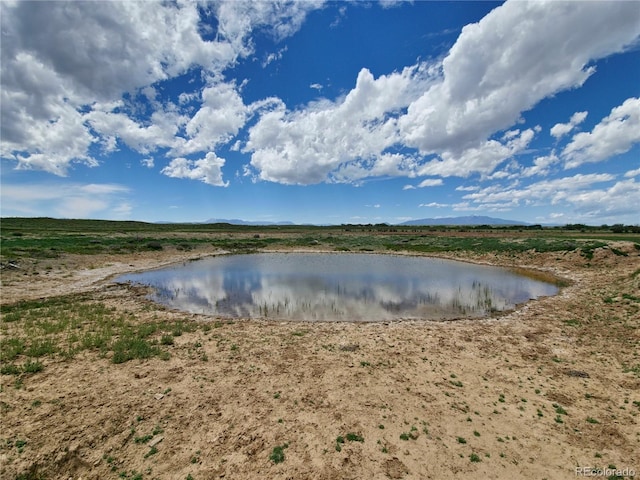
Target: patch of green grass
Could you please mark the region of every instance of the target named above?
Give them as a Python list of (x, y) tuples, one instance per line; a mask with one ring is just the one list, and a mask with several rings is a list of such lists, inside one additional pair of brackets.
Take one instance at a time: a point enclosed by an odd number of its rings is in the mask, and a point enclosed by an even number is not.
[(26, 440), (20, 439), (17, 439), (13, 440), (8, 440), (7, 442), (7, 446), (11, 448), (11, 447), (15, 447), (17, 449), (18, 453), (23, 453), (24, 449), (28, 442)]
[(589, 423), (594, 424), (598, 424), (601, 423), (597, 420), (591, 417), (587, 417), (586, 421)]
[(343, 436), (337, 436), (335, 444), (335, 450), (339, 452), (342, 450), (342, 446), (346, 441), (355, 442), (364, 442), (364, 437), (360, 435), (355, 433), (350, 432)]
[(569, 319), (564, 321), (564, 324), (568, 326), (580, 326), (581, 324), (581, 322), (575, 319)]
[(640, 363), (631, 366), (625, 365), (623, 365), (623, 373), (632, 373), (640, 377)]
[(273, 448), (272, 452), (269, 457), (271, 461), (275, 464), (281, 463), (285, 461), (285, 456), (284, 451), (287, 447), (288, 449), (288, 444), (286, 443), (281, 446), (277, 446)]
[(0, 307), (3, 318), (10, 317), (20, 317), (17, 321), (11, 323), (4, 330), (11, 333), (3, 338), (0, 347), (3, 362), (12, 361), (22, 355), (34, 358), (61, 355), (66, 358), (71, 358), (78, 352), (84, 350), (99, 350), (102, 354), (114, 349), (114, 363), (134, 358), (146, 358), (159, 353), (159, 349), (148, 343), (138, 341), (156, 334), (159, 329), (166, 328), (166, 324), (160, 322), (138, 325), (134, 325), (135, 318), (122, 316), (113, 308), (107, 308), (103, 303), (91, 301), (88, 295), (73, 295), (33, 301), (25, 301)]
[(23, 372), (26, 373), (36, 373), (41, 372), (44, 368), (43, 364), (37, 361), (33, 362), (31, 361), (27, 361), (22, 367)]
[(158, 347), (150, 345), (145, 339), (134, 337), (126, 337), (118, 340), (112, 345), (113, 352), (112, 362), (118, 364), (135, 359), (147, 359), (160, 354), (160, 351)]
[(618, 256), (627, 256), (629, 255), (625, 252), (620, 250), (613, 247), (609, 247), (612, 253), (613, 253)]
[(55, 354), (59, 350), (54, 340), (49, 338), (38, 338), (33, 340), (31, 344), (27, 348), (24, 352), (24, 354), (30, 357), (41, 357)]
[(558, 415), (566, 415), (568, 414), (566, 410), (561, 406), (555, 403), (551, 405), (554, 407), (555, 411)]
[(461, 437), (457, 437), (457, 442), (461, 444), (466, 444), (467, 442), (467, 440), (465, 438)]
[(415, 440), (419, 437), (419, 433), (417, 427), (413, 426), (412, 426), (409, 433), (405, 432), (404, 432), (400, 435), (400, 439), (407, 441), (410, 439)]
[(25, 341), (20, 338), (3, 338), (0, 342), (0, 361), (5, 362), (9, 361), (14, 360), (20, 355), (24, 352), (25, 346)]
[(475, 453), (472, 453), (469, 458), (471, 462), (476, 463), (481, 462), (481, 458)]
[(486, 237), (472, 236), (456, 237), (440, 235), (431, 236), (422, 236), (411, 239), (401, 237), (395, 242), (385, 244), (387, 248), (393, 250), (403, 250), (421, 252), (470, 251), (481, 253), (495, 252), (508, 253), (516, 253), (528, 251), (543, 252), (559, 252), (580, 251), (582, 255), (589, 259), (593, 257), (594, 250), (608, 245), (605, 241), (571, 238), (533, 236), (521, 238), (507, 237)]
[(139, 437), (137, 437), (134, 439), (135, 443), (143, 443), (143, 444), (147, 443), (152, 439), (154, 435), (149, 434)]
[(44, 369), (44, 365), (38, 361), (28, 361), (21, 366), (11, 363), (2, 365), (0, 369), (0, 373), (4, 375), (19, 375), (23, 373), (32, 374), (40, 372)]
[(144, 456), (145, 459), (150, 457), (151, 456), (156, 454), (157, 452), (158, 454), (158, 449), (154, 446), (150, 448), (150, 449)]
[(19, 375), (22, 371), (22, 369), (18, 366), (14, 364), (3, 364), (0, 368), (0, 374), (5, 375)]

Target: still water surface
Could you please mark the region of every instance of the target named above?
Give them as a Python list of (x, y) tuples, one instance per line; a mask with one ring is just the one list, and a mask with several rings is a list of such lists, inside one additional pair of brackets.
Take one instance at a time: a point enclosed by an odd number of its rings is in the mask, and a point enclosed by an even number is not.
[(555, 285), (529, 278), (501, 268), (433, 258), (369, 254), (261, 253), (257, 254), (216, 256), (167, 268), (119, 276), (116, 281), (153, 286), (152, 299), (173, 308), (195, 313), (202, 313), (231, 318), (267, 318), (315, 321), (384, 321), (396, 319), (447, 319), (484, 316), (492, 312), (513, 309), (515, 305), (539, 297), (557, 294)]

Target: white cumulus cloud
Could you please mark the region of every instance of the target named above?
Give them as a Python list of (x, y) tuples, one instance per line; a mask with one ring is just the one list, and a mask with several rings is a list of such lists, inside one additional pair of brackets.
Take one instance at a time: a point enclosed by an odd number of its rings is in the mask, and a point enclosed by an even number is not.
[(624, 175), (624, 177), (628, 178), (632, 178), (638, 176), (640, 176), (640, 168), (638, 168), (633, 170), (627, 171)]
[(233, 138), (244, 124), (249, 111), (245, 105), (236, 88), (229, 82), (218, 82), (203, 89), (201, 107), (193, 117), (189, 119), (185, 126), (186, 139), (182, 138), (177, 139), (172, 149), (176, 155), (187, 155), (193, 153), (205, 151), (215, 148), (219, 143), (225, 143)]
[(423, 95), (409, 106), (408, 113), (399, 120), (401, 133), (406, 144), (417, 148), (424, 153), (437, 153), (444, 150), (475, 148), (492, 134), (514, 124), (523, 112), (529, 110), (541, 100), (562, 90), (581, 86), (594, 71), (591, 61), (622, 50), (637, 39), (640, 26), (640, 11), (633, 2), (531, 2), (509, 1), (494, 10), (477, 23), (465, 26), (442, 65), (442, 82), (426, 90)]
[(586, 119), (588, 112), (584, 111), (574, 113), (568, 123), (559, 123), (554, 125), (550, 130), (551, 135), (558, 139), (572, 131), (572, 130)]
[[(245, 120), (246, 107), (233, 96), (235, 85), (217, 80), (226, 69), (236, 64), (237, 60), (253, 53), (252, 33), (258, 29), (277, 39), (283, 39), (299, 29), (309, 11), (322, 7), (323, 1), (287, 2), (232, 1), (215, 3), (110, 1), (104, 2), (57, 1), (53, 2), (0, 2), (2, 39), (1, 116), (2, 157), (12, 160), (20, 168), (40, 169), (63, 176), (74, 161), (94, 166), (99, 164), (89, 151), (94, 144), (100, 144), (106, 153), (118, 149), (118, 141), (145, 155), (161, 148), (173, 148), (177, 157), (198, 152), (203, 153), (234, 135)], [(195, 99), (201, 99), (200, 109), (192, 116), (187, 109), (179, 112), (173, 104), (160, 105), (158, 92), (163, 83), (193, 69), (201, 69), (208, 81), (204, 92), (183, 92), (178, 99), (179, 106), (186, 106)], [(145, 115), (122, 103), (125, 93), (135, 97), (139, 93), (151, 106), (154, 111)], [(202, 21), (205, 16), (216, 17), (217, 33), (207, 29)], [(221, 103), (219, 99), (230, 100), (231, 104)]]
[(204, 158), (197, 160), (191, 160), (184, 158), (175, 158), (165, 167), (160, 171), (165, 175), (175, 178), (198, 180), (213, 186), (228, 186), (228, 182), (224, 182), (221, 168), (225, 165), (225, 160), (216, 156), (214, 152), (208, 152)]
[(623, 104), (612, 109), (611, 113), (606, 117), (589, 132), (581, 132), (575, 135), (567, 146), (563, 149), (562, 155), (566, 162), (565, 168), (575, 168), (584, 163), (602, 161), (616, 155), (624, 153), (631, 149), (633, 145), (640, 142), (640, 98), (628, 98)]
[(262, 114), (257, 124), (251, 128), (245, 150), (252, 153), (251, 165), (263, 180), (293, 184), (308, 184), (326, 181), (354, 181), (370, 175), (410, 175), (415, 168), (412, 156), (386, 151), (398, 141), (395, 117), (389, 115), (406, 107), (428, 80), (428, 74), (421, 65), (375, 78), (367, 68), (360, 71), (354, 88), (343, 98), (333, 101), (324, 100), (310, 104), (304, 110), (290, 112), (283, 105)]
[[(508, 131), (497, 138), (491, 138), (520, 122), (522, 113), (531, 109), (542, 100), (564, 90), (580, 87), (594, 72), (593, 61), (624, 50), (637, 41), (640, 30), (640, 11), (633, 2), (532, 2), (508, 1), (485, 16), (480, 22), (466, 26), (442, 62), (417, 64), (402, 71), (374, 78), (366, 69), (360, 70), (355, 87), (343, 98), (314, 102), (294, 111), (282, 108), (264, 113), (252, 130), (244, 151), (252, 153), (251, 165), (259, 179), (283, 183), (306, 184), (328, 181), (355, 181), (381, 171), (386, 175), (423, 176), (467, 176), (478, 173), (488, 177), (506, 160), (524, 151), (540, 128)], [(528, 175), (542, 174), (551, 163), (541, 158)], [(574, 127), (584, 120), (587, 112), (578, 112), (570, 119)], [(384, 168), (380, 168), (380, 158), (394, 152), (396, 157), (387, 157)]]
[(551, 154), (542, 156), (535, 157), (533, 161), (533, 165), (522, 170), (521, 174), (523, 177), (540, 176), (548, 175), (551, 171), (551, 166), (558, 164), (560, 160), (556, 153), (552, 152)]
[(568, 212), (573, 212), (573, 221), (592, 222), (596, 219), (602, 222), (620, 222), (620, 218), (637, 219), (637, 206), (640, 201), (640, 184), (633, 178), (618, 180), (613, 174), (576, 174), (576, 175), (549, 180), (543, 180), (524, 186), (516, 184), (510, 186), (494, 185), (463, 196), (469, 207), (481, 210), (488, 210), (500, 205), (504, 208), (514, 208), (520, 206), (535, 206), (550, 205), (564, 208)]
[[(639, 40), (640, 12), (635, 2), (506, 1), (478, 22), (465, 26), (452, 48), (442, 59), (423, 61), (376, 78), (366, 67), (361, 69), (350, 92), (336, 99), (320, 99), (291, 110), (277, 97), (245, 104), (242, 80), (232, 81), (225, 76), (234, 66), (254, 53), (256, 33), (281, 41), (299, 30), (310, 11), (323, 7), (323, 1), (261, 1), (240, 0), (215, 2), (0, 2), (2, 37), (0, 154), (19, 168), (39, 169), (63, 176), (74, 162), (97, 167), (96, 151), (111, 152), (123, 144), (147, 158), (166, 153), (169, 162), (161, 173), (226, 187), (221, 170), (224, 162), (215, 151), (231, 142), (252, 158), (245, 170), (255, 179), (290, 184), (309, 184), (323, 182), (358, 182), (374, 177), (509, 176), (514, 170), (495, 172), (504, 163), (528, 149), (539, 128), (514, 129), (524, 113), (543, 100), (564, 90), (580, 87), (594, 72), (593, 61), (622, 51)], [(618, 106), (590, 132), (578, 133), (559, 155), (568, 169), (627, 151), (638, 141), (638, 98)], [(196, 71), (199, 85), (169, 101), (160, 92), (173, 78)], [(586, 112), (576, 112), (567, 124), (556, 124), (550, 133), (559, 139), (585, 120)], [(538, 157), (524, 175), (545, 175), (556, 161), (552, 155)], [(275, 60), (287, 50), (283, 46), (265, 61)], [(237, 137), (248, 126), (248, 140)], [(132, 99), (144, 99), (144, 109)], [(208, 17), (217, 28), (206, 27)]]
[(452, 176), (467, 177), (475, 173), (488, 175), (495, 170), (498, 165), (521, 152), (529, 145), (535, 134), (533, 129), (528, 129), (521, 132), (517, 129), (506, 136), (507, 141), (489, 140), (479, 143), (462, 151), (456, 148), (448, 149), (441, 152), (440, 158), (429, 161), (418, 169), (417, 175), (437, 175), (445, 177)]

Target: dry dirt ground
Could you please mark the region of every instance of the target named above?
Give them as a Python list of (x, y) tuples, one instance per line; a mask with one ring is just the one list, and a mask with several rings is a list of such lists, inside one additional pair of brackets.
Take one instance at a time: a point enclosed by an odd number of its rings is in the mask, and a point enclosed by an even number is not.
[[(232, 322), (162, 309), (149, 304), (141, 292), (109, 281), (113, 274), (152, 267), (212, 253), (203, 249), (190, 252), (169, 251), (123, 256), (68, 256), (41, 262), (39, 276), (12, 269), (2, 271), (2, 303), (88, 291), (91, 298), (136, 318), (136, 322), (187, 320), (200, 326), (175, 338), (168, 360), (157, 357), (114, 365), (109, 356), (86, 351), (71, 359), (45, 357), (43, 371), (19, 378), (2, 374), (0, 453), (1, 479), (328, 479), (577, 479), (576, 467), (615, 468), (640, 475), (640, 255), (631, 242), (596, 250), (590, 261), (578, 253), (554, 254), (485, 255), (461, 254), (457, 258), (481, 263), (534, 268), (572, 281), (559, 295), (531, 302), (511, 313), (486, 319), (445, 322), (337, 323), (308, 323), (244, 320)], [(603, 472), (605, 479), (616, 472)]]

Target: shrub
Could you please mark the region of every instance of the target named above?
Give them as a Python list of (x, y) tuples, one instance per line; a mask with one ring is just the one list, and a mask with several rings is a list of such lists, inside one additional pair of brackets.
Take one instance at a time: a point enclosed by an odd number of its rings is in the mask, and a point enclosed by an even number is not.
[(347, 433), (346, 438), (349, 442), (350, 441), (364, 442), (364, 438), (361, 436), (354, 433)]
[(273, 448), (272, 452), (269, 457), (271, 461), (275, 464), (281, 463), (285, 461), (284, 449), (288, 447), (288, 444), (285, 443), (285, 444), (281, 446), (277, 446)]
[(161, 243), (157, 241), (151, 241), (146, 244), (146, 248), (150, 250), (158, 251), (163, 249), (163, 247)]

